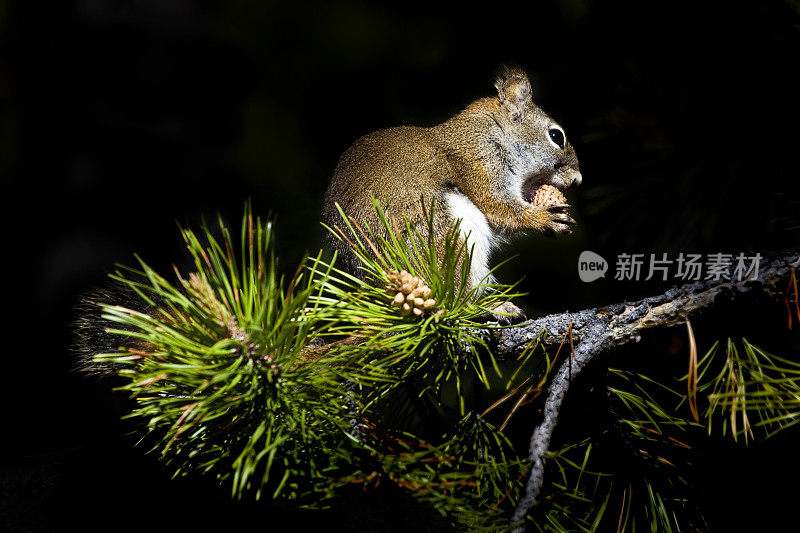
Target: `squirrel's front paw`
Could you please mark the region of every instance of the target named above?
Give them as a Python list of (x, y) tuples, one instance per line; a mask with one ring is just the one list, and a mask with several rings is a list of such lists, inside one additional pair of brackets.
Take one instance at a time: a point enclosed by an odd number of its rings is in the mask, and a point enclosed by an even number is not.
[(548, 218), (545, 228), (545, 233), (549, 236), (554, 237), (559, 234), (572, 234), (572, 226), (577, 223), (569, 214), (570, 205), (566, 204), (552, 204), (541, 208), (546, 211)]

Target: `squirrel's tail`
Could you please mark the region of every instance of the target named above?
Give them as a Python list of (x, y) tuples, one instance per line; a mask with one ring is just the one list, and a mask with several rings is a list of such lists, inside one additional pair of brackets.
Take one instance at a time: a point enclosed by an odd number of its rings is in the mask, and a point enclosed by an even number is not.
[(104, 318), (103, 305), (119, 305), (146, 314), (153, 312), (154, 308), (127, 286), (118, 282), (110, 282), (107, 286), (94, 289), (82, 296), (75, 309), (76, 317), (73, 324), (75, 335), (73, 350), (76, 354), (75, 370), (84, 374), (97, 375), (110, 375), (116, 373), (118, 364), (98, 361), (95, 356), (99, 354), (118, 352), (125, 349), (134, 347), (135, 342), (132, 338), (108, 331), (112, 329), (123, 330), (130, 328)]

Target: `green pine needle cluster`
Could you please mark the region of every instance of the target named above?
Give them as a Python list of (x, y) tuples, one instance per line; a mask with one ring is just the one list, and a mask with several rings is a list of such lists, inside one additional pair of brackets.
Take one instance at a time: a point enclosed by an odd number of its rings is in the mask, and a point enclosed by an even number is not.
[[(486, 323), (479, 320), (499, 304), (516, 296), (511, 286), (484, 284), (469, 289), (467, 282), (472, 255), (460, 237), (459, 222), (450, 227), (438, 251), (433, 239), (433, 203), (426, 212), (427, 231), (423, 232), (405, 219), (401, 230), (395, 221), (390, 221), (376, 200), (375, 207), (389, 237), (377, 234), (341, 213), (344, 226), (328, 229), (337, 237), (347, 241), (361, 262), (361, 276), (356, 277), (318, 259), (314, 261), (314, 269), (328, 273), (325, 291), (311, 298), (317, 310), (314, 317), (327, 326), (325, 333), (334, 337), (357, 339), (358, 343), (340, 346), (334, 353), (358, 359), (356, 366), (371, 371), (371, 382), (383, 384), (364, 393), (367, 408), (380, 403), (395, 390), (413, 382), (417, 398), (433, 400), (432, 409), (439, 403), (444, 385), (455, 385), (460, 417), (465, 415), (465, 396), (462, 390), (462, 375), (475, 376), (486, 389), (501, 372), (485, 341)], [(430, 300), (436, 302), (420, 316), (404, 315), (393, 301), (396, 291), (391, 289), (393, 275), (404, 272), (421, 279), (430, 290)]]
[[(121, 351), (97, 355), (96, 361), (117, 364), (135, 406), (129, 416), (145, 428), (144, 439), (179, 476), (197, 472), (216, 476), (235, 496), (289, 500), (304, 506), (326, 506), (343, 490), (358, 485), (365, 491), (389, 482), (458, 523), (482, 528), (514, 503), (527, 462), (519, 458), (504, 435), (465, 408), (464, 375), (487, 385), (501, 374), (479, 331), (488, 327), (477, 320), (499, 302), (513, 296), (511, 287), (486, 285), (466, 290), (470, 254), (460, 242), (457, 225), (450, 230), (441, 262), (433, 243), (408, 223), (389, 240), (364, 233), (345, 218), (346, 231), (337, 234), (351, 240), (364, 262), (364, 276), (354, 277), (318, 256), (305, 261), (291, 279), (280, 276), (274, 255), (273, 226), (254, 217), (248, 205), (237, 240), (220, 219), (218, 233), (204, 225), (200, 233), (181, 229), (194, 263), (192, 273), (175, 272), (175, 281), (168, 281), (140, 259), (138, 268), (121, 267), (112, 277), (132, 291), (154, 311), (146, 313), (111, 304), (103, 306), (104, 318), (117, 325), (109, 331), (120, 336)], [(402, 313), (392, 301), (390, 280), (400, 272), (423, 279), (436, 303), (419, 315)], [(404, 413), (410, 424), (424, 415), (421, 404), (435, 410), (440, 424), (435, 431), (416, 435), (391, 423)]]
[(235, 256), (232, 236), (220, 222), (221, 242), (204, 226), (205, 246), (191, 229), (182, 232), (196, 270), (186, 277), (176, 272), (177, 283), (168, 282), (140, 259), (140, 269), (122, 268), (113, 276), (158, 311), (149, 315), (113, 305), (104, 306), (105, 318), (124, 327), (111, 331), (129, 339), (126, 348), (116, 353), (97, 355), (97, 359), (123, 364), (118, 373), (129, 381), (124, 387), (136, 403), (129, 417), (141, 420), (154, 447), (179, 475), (193, 471), (210, 472), (229, 482), (236, 498), (253, 489), (257, 498), (267, 489), (271, 497), (294, 498), (326, 488), (327, 478), (312, 465), (338, 444), (344, 429), (341, 421), (351, 409), (341, 396), (335, 377), (302, 364), (302, 350), (311, 335), (312, 323), (305, 319), (310, 296), (319, 291), (326, 274), (305, 270), (289, 281), (279, 276), (272, 250), (274, 236), (272, 225), (254, 219), (248, 209), (241, 232), (239, 254)]
[[(800, 422), (800, 363), (773, 355), (741, 338), (741, 351), (732, 339), (727, 340), (725, 351), (720, 350), (718, 341), (712, 346), (698, 364), (699, 381), (698, 392), (707, 393), (708, 405), (705, 414), (709, 434), (715, 422), (720, 424), (722, 433), (731, 435), (735, 440), (742, 435), (745, 442), (756, 437), (754, 430), (760, 430), (766, 438)], [(719, 369), (716, 374), (712, 374), (715, 365)], [(708, 374), (709, 380), (702, 380)]]
[[(482, 283), (473, 288), (467, 282), (472, 257), (456, 222), (438, 242), (432, 241), (435, 205), (429, 204), (422, 227), (394, 219), (375, 201), (384, 231), (377, 233), (342, 214), (341, 225), (328, 229), (361, 259), (359, 275), (338, 269), (335, 258), (307, 257), (290, 278), (281, 275), (274, 252), (274, 226), (255, 217), (248, 203), (236, 238), (220, 219), (217, 229), (181, 230), (193, 264), (192, 272), (174, 272), (169, 281), (138, 258), (138, 268), (121, 267), (111, 276), (151, 309), (146, 313), (108, 302), (101, 307), (124, 348), (95, 356), (97, 362), (114, 364), (133, 403), (129, 417), (141, 428), (142, 442), (161, 457), (175, 475), (212, 475), (237, 498), (270, 499), (308, 507), (334, 506), (340, 497), (391, 486), (442, 517), (453, 529), (503, 531), (522, 491), (529, 462), (519, 441), (511, 442), (507, 428), (520, 407), (544, 394), (556, 358), (534, 341), (514, 361), (498, 364), (486, 339), (486, 314), (517, 295), (513, 286)], [(702, 517), (690, 502), (693, 444), (720, 425), (722, 434), (751, 440), (759, 428), (767, 437), (796, 423), (800, 414), (800, 363), (774, 356), (742, 339), (740, 348), (730, 339), (724, 351), (716, 343), (682, 379), (686, 393), (659, 379), (628, 370), (607, 369), (603, 394), (608, 422), (584, 435), (556, 442), (547, 456), (545, 486), (529, 523), (540, 531), (675, 531), (704, 529)]]

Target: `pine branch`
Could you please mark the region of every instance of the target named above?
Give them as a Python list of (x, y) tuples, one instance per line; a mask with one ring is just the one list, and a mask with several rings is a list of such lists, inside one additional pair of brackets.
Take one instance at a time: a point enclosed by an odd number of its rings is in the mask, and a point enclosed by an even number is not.
[[(112, 276), (139, 305), (120, 305), (113, 294), (96, 303), (103, 313), (94, 328), (116, 337), (117, 347), (101, 354), (89, 347), (93, 367), (105, 364), (128, 382), (119, 389), (129, 391), (134, 404), (128, 418), (137, 419), (153, 447), (178, 477), (194, 472), (213, 475), (230, 486), (232, 498), (264, 497), (306, 506), (324, 507), (358, 487), (368, 491), (387, 481), (423, 505), (473, 529), (503, 522), (517, 500), (527, 461), (518, 457), (506, 437), (490, 423), (466, 411), (460, 376), (473, 375), (488, 388), (491, 376), (501, 374), (484, 341), (485, 324), (478, 320), (497, 304), (515, 297), (511, 287), (492, 284), (468, 290), (465, 282), (470, 256), (455, 225), (442, 242), (434, 242), (405, 220), (405, 229), (382, 237), (346, 218), (340, 236), (350, 241), (362, 263), (361, 278), (343, 271), (318, 256), (306, 259), (291, 280), (281, 277), (274, 254), (272, 224), (255, 218), (247, 205), (238, 245), (220, 219), (218, 239), (206, 225), (200, 234), (188, 229), (182, 231), (195, 268), (184, 275), (176, 269), (173, 283), (139, 260), (139, 268), (122, 267)], [(456, 401), (451, 410), (441, 408), (446, 386), (455, 385)], [(392, 422), (404, 418), (412, 422), (409, 431)], [(425, 435), (414, 434), (426, 424), (432, 429)], [(432, 234), (433, 212), (431, 208), (427, 235)], [(375, 203), (386, 227), (392, 226)], [(439, 261), (438, 244), (445, 257)], [(422, 426), (415, 421), (423, 413)]]
[[(495, 332), (497, 344), (493, 352), (498, 359), (518, 353), (544, 330), (549, 332), (545, 342), (556, 343), (571, 333), (575, 343), (571, 364), (562, 364), (549, 385), (543, 411), (544, 419), (533, 431), (530, 442), (529, 458), (532, 462), (531, 472), (523, 494), (512, 517), (512, 523), (521, 522), (528, 512), (537, 505), (544, 474), (544, 456), (549, 450), (550, 441), (558, 420), (560, 409), (572, 379), (596, 357), (614, 347), (639, 340), (641, 333), (650, 328), (670, 326), (684, 322), (689, 315), (711, 306), (723, 298), (742, 300), (761, 295), (782, 295), (781, 283), (793, 268), (800, 266), (800, 252), (795, 251), (762, 260), (757, 280), (748, 279), (733, 283), (696, 282), (673, 288), (660, 295), (634, 302), (547, 316), (524, 323), (518, 327)], [(524, 525), (514, 531), (523, 532)]]
[[(358, 276), (338, 269), (333, 261), (310, 258), (290, 281), (279, 276), (272, 246), (272, 225), (253, 218), (247, 206), (238, 247), (220, 221), (221, 241), (204, 228), (205, 243), (191, 230), (182, 231), (196, 268), (173, 284), (140, 261), (140, 269), (121, 268), (114, 276), (145, 308), (101, 301), (103, 331), (120, 339), (121, 348), (92, 354), (94, 364), (111, 363), (137, 404), (130, 416), (143, 422), (150, 440), (177, 474), (213, 471), (220, 481), (229, 480), (234, 498), (252, 492), (305, 505), (325, 505), (345, 486), (377, 487), (383, 477), (460, 525), (517, 527), (539, 499), (552, 434), (572, 378), (599, 354), (638, 338), (645, 329), (680, 324), (691, 314), (728, 298), (738, 305), (748, 296), (785, 296), (784, 277), (800, 263), (797, 251), (761, 262), (758, 278), (740, 283), (692, 283), (637, 302), (542, 317), (510, 329), (482, 322), (486, 312), (515, 296), (514, 287), (487, 283), (467, 291), (466, 276), (472, 258), (454, 224), (442, 244), (432, 242), (433, 205), (426, 233), (405, 220), (403, 231), (375, 204), (388, 238), (345, 218), (337, 235), (348, 242), (363, 265)], [(539, 362), (539, 369), (484, 412), (520, 395), (499, 430), (466, 407), (460, 377), (470, 375), (489, 389), (495, 376), (501, 377), (497, 359), (515, 359), (517, 370), (507, 383), (509, 389), (539, 345), (555, 345), (566, 354)], [(519, 457), (501, 431), (519, 406), (546, 392), (543, 419), (532, 433), (528, 458)], [(745, 344), (750, 371), (782, 372), (779, 359)], [(742, 391), (715, 390), (714, 409), (740, 404), (749, 384), (740, 379)], [(795, 415), (772, 407), (781, 399), (769, 390), (771, 397), (759, 396), (768, 425)], [(407, 431), (395, 420), (420, 418), (437, 425), (435, 431)], [(445, 388), (455, 384), (455, 402), (447, 419), (439, 417)], [(600, 521), (609, 497), (586, 516)], [(711, 355), (700, 361), (704, 373)], [(505, 518), (514, 509), (511, 525)]]

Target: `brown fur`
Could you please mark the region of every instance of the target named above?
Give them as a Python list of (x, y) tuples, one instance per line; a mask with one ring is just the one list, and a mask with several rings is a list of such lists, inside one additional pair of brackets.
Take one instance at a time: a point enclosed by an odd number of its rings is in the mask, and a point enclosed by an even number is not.
[[(533, 205), (523, 196), (522, 183), (553, 182), (561, 188), (580, 182), (577, 157), (568, 141), (561, 150), (546, 137), (554, 122), (532, 102), (530, 85), (527, 75), (519, 69), (505, 69), (496, 82), (497, 97), (478, 99), (446, 122), (432, 128), (410, 127), (389, 128), (363, 136), (344, 152), (335, 170), (325, 198), (325, 221), (329, 226), (342, 225), (334, 204), (338, 202), (345, 213), (377, 232), (384, 233), (371, 201), (373, 195), (397, 218), (407, 217), (417, 224), (423, 216), (420, 198), (436, 202), (435, 231), (440, 238), (453, 220), (447, 206), (447, 193), (457, 192), (465, 195), (483, 214), (494, 232), (499, 235), (531, 230), (555, 234), (566, 231), (573, 221), (565, 213)], [(357, 260), (344, 244), (331, 240), (348, 270), (357, 274)]]

